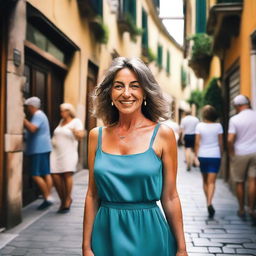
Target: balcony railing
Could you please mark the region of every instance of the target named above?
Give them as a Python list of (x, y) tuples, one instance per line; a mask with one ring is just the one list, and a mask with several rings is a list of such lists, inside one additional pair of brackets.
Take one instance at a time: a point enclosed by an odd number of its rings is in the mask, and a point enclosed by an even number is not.
[(142, 35), (143, 30), (142, 29), (137, 27), (136, 22), (136, 15), (137, 17), (136, 10), (136, 1), (134, 0), (119, 0), (119, 5), (118, 24), (119, 28), (122, 33), (125, 32), (129, 32), (132, 40), (135, 41), (137, 36)]

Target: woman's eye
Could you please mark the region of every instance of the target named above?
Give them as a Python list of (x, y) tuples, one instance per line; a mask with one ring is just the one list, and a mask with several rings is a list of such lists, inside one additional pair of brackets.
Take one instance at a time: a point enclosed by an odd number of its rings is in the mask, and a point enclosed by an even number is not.
[(140, 88), (140, 85), (138, 84), (132, 84), (131, 87), (134, 88)]
[(122, 89), (124, 87), (121, 85), (117, 85), (119, 84), (113, 86), (115, 87), (113, 88), (118, 89)]

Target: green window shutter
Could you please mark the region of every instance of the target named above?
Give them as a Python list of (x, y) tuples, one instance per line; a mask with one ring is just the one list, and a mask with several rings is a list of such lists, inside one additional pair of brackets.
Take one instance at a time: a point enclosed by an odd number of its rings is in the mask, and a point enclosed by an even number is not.
[(129, 13), (129, 0), (123, 0), (123, 12), (125, 13)]
[(102, 18), (103, 14), (103, 4), (102, 0), (96, 0), (97, 4), (97, 14), (101, 16)]
[(137, 14), (136, 16), (137, 11), (136, 8), (137, 10), (136, 5), (136, 0), (129, 0), (129, 4), (130, 4), (129, 8), (129, 12), (131, 15), (133, 19), (135, 24), (138, 22), (136, 22), (137, 18), (136, 20)]
[(187, 75), (186, 71), (182, 65), (181, 66), (181, 86), (183, 90), (187, 85)]
[(101, 0), (93, 0), (95, 1), (91, 1), (91, 4), (94, 11), (97, 15), (102, 17), (103, 15), (103, 1)]
[(170, 74), (170, 53), (171, 52), (167, 51), (167, 57), (166, 70), (167, 73)]
[(132, 18), (131, 19), (136, 26), (136, 19), (137, 21), (136, 16), (137, 16), (136, 13), (136, 0), (123, 0), (123, 13), (124, 15), (128, 15)]
[(163, 49), (161, 45), (158, 45), (157, 56), (157, 63), (160, 68), (162, 67), (162, 57)]
[(146, 11), (143, 8), (142, 11), (142, 27), (143, 31), (142, 38), (142, 47), (148, 49), (148, 19)]
[(205, 33), (206, 29), (206, 0), (196, 0), (196, 33)]

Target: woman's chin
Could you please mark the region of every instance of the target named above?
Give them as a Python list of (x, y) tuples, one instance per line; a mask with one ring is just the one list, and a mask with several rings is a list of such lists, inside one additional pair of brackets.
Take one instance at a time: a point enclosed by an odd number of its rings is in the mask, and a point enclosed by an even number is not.
[(118, 109), (120, 114), (125, 114), (126, 115), (136, 113), (138, 109), (137, 108), (129, 107), (131, 108), (125, 107)]

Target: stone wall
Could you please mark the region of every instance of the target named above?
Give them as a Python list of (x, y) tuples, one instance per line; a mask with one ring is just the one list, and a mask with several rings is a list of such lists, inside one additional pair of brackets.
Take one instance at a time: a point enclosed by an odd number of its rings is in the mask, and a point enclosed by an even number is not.
[[(7, 103), (5, 144), (6, 160), (6, 194), (7, 228), (17, 225), (21, 221), (22, 197), (22, 170), (23, 156), (22, 152), (23, 140), (23, 121), (24, 117), (23, 104), (23, 98), (22, 89), (25, 81), (24, 72), (24, 41), (26, 33), (26, 0), (19, 0), (12, 8), (9, 18), (8, 50), (7, 67), (7, 82), (6, 86), (7, 92)], [(16, 64), (14, 61), (14, 51), (16, 51), (18, 58)], [(20, 54), (20, 61), (18, 60)]]

